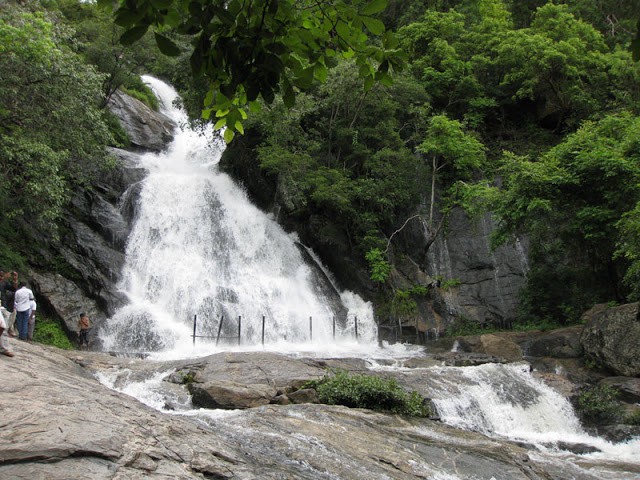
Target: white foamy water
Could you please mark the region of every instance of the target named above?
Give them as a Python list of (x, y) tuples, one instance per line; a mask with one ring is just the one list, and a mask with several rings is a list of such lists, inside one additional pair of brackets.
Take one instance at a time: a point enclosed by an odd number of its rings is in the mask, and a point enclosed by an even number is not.
[[(640, 437), (624, 443), (615, 444), (585, 433), (569, 401), (562, 395), (531, 374), (528, 364), (486, 364), (474, 367), (431, 367), (425, 384), (420, 387), (426, 395), (432, 399), (443, 422), (462, 429), (478, 431), (486, 435), (531, 443), (544, 452), (557, 458), (566, 458), (567, 454), (562, 448), (572, 444), (593, 446), (598, 452), (580, 455), (585, 459), (640, 463)], [(632, 478), (624, 475), (610, 478)]]
[[(270, 217), (250, 203), (245, 192), (227, 175), (219, 172), (216, 166), (224, 147), (210, 135), (201, 135), (188, 128), (186, 114), (172, 105), (177, 95), (172, 88), (157, 79), (143, 77), (162, 101), (164, 113), (180, 125), (174, 140), (166, 152), (141, 156), (139, 163), (149, 171), (140, 192), (135, 221), (128, 243), (121, 287), (130, 300), (106, 324), (100, 334), (105, 349), (115, 351), (144, 351), (165, 352), (170, 357), (200, 356), (216, 351), (216, 341), (210, 337), (222, 337), (217, 347), (251, 349), (262, 345), (263, 331), (265, 344), (312, 345), (316, 351), (330, 344), (354, 343), (357, 323), (359, 344), (374, 345), (377, 334), (371, 305), (350, 292), (337, 292), (324, 275), (305, 263), (294, 236), (288, 234)], [(196, 321), (196, 347), (193, 341), (194, 317)]]

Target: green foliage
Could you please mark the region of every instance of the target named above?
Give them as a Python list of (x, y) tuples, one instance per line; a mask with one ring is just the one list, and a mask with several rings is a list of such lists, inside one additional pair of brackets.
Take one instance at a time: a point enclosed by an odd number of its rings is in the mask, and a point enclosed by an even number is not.
[(599, 424), (612, 422), (618, 418), (620, 414), (620, 405), (617, 399), (618, 394), (617, 390), (606, 385), (599, 385), (595, 386), (587, 387), (578, 395), (576, 402), (576, 410), (582, 420), (590, 424)]
[(414, 391), (409, 393), (399, 386), (396, 380), (367, 375), (351, 374), (342, 370), (338, 370), (332, 375), (311, 383), (308, 386), (316, 389), (320, 402), (332, 405), (342, 405), (352, 408), (363, 408), (394, 413), (411, 416), (426, 417), (432, 413), (421, 395)]
[(34, 336), (33, 340), (38, 343), (49, 345), (66, 350), (70, 350), (75, 348), (64, 331), (61, 321), (54, 319), (42, 316), (38, 314), (36, 320), (34, 331)]
[(464, 336), (479, 335), (488, 333), (492, 333), (498, 330), (496, 327), (492, 326), (482, 325), (475, 321), (469, 319), (463, 316), (460, 316), (455, 318), (453, 322), (447, 327), (446, 334), (448, 336)]
[(461, 285), (461, 281), (458, 279), (448, 279), (446, 280), (442, 280), (441, 283), (440, 288), (444, 290), (457, 287)]
[(192, 372), (188, 372), (184, 374), (182, 378), (182, 384), (187, 386), (195, 382), (195, 374)]
[(369, 264), (371, 274), (371, 278), (374, 282), (381, 283), (385, 283), (390, 273), (391, 267), (384, 253), (379, 248), (375, 248), (368, 251), (365, 257)]
[(68, 30), (47, 20), (43, 13), (24, 13), (21, 9), (2, 7), (0, 11), (0, 70), (4, 72), (0, 79), (0, 170), (4, 173), (0, 185), (0, 203), (5, 221), (24, 215), (38, 227), (50, 230), (62, 213), (72, 188), (89, 180), (104, 164), (105, 153), (104, 146), (113, 141), (98, 105), (101, 79), (68, 45), (70, 41)]
[(103, 113), (104, 122), (105, 122), (113, 139), (113, 146), (121, 148), (125, 148), (131, 145), (131, 141), (127, 132), (122, 126), (118, 118), (109, 110), (105, 109)]
[[(359, 89), (358, 67), (354, 61), (342, 61), (328, 71), (325, 84), (298, 96), (295, 107), (287, 109), (281, 99), (276, 99), (272, 106), (252, 115), (247, 121), (247, 129), (259, 142), (254, 151), (260, 166), (270, 177), (277, 179), (275, 198), (286, 213), (312, 228), (318, 225), (331, 225), (331, 235), (327, 235), (328, 229), (313, 231), (314, 237), (332, 242), (336, 236), (346, 237), (355, 255), (363, 258), (370, 252), (368, 259), (376, 282), (383, 283), (388, 274), (384, 251), (387, 237), (410, 216), (410, 209), (419, 202), (426, 177), (426, 165), (412, 153), (411, 148), (419, 138), (426, 95), (422, 88), (410, 79), (400, 78), (390, 87), (377, 85), (364, 94)], [(222, 160), (231, 157), (236, 147), (232, 143)]]
[(635, 410), (634, 412), (627, 415), (623, 418), (623, 423), (629, 425), (640, 426), (640, 410)]
[(139, 100), (153, 110), (158, 111), (159, 107), (159, 101), (148, 87), (141, 89), (130, 89), (123, 86), (121, 89), (123, 92)]
[[(120, 38), (121, 44), (130, 45), (142, 38), (152, 26), (158, 48), (167, 55), (178, 56), (182, 50), (178, 40), (181, 34), (192, 39), (190, 62), (194, 75), (207, 77), (210, 87), (204, 101), (203, 118), (217, 118), (216, 128), (226, 127), (225, 138), (229, 143), (236, 132), (244, 133), (243, 121), (247, 118), (247, 106), (256, 102), (260, 96), (269, 105), (279, 93), (287, 107), (294, 106), (297, 89), (304, 90), (311, 88), (315, 81), (324, 82), (328, 75), (328, 69), (337, 58), (354, 58), (366, 90), (370, 89), (375, 81), (390, 83), (389, 71), (402, 66), (394, 38), (376, 16), (387, 6), (386, 0), (348, 2), (340, 0), (320, 3), (290, 0), (274, 2), (267, 0), (259, 0), (247, 3), (239, 0), (199, 2), (187, 0), (171, 0), (159, 3), (127, 0), (121, 2), (115, 13), (115, 23), (127, 29)], [(100, 5), (112, 8), (111, 0), (101, 0)], [(370, 37), (378, 37), (378, 42), (369, 42)]]
[(124, 46), (117, 40), (124, 32), (124, 28), (114, 24), (110, 15), (91, 2), (81, 2), (77, 0), (58, 0), (57, 4), (65, 20), (72, 28), (72, 35), (78, 52), (88, 64), (93, 65), (102, 75), (102, 105), (106, 105), (113, 92), (122, 87), (152, 108), (153, 103), (152, 96), (145, 92), (146, 88), (139, 78), (139, 74), (158, 71), (166, 71), (170, 66), (160, 67), (162, 56), (153, 37), (150, 33), (141, 38), (135, 47)]

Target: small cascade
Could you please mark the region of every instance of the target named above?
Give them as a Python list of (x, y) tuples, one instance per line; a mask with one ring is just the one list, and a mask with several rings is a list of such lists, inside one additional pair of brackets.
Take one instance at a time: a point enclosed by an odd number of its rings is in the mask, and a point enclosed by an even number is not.
[(320, 345), (334, 341), (334, 320), (336, 325), (335, 339), (353, 340), (353, 319), (357, 316), (359, 324), (358, 340), (365, 343), (374, 343), (377, 334), (371, 305), (349, 292), (336, 293), (327, 276), (309, 266), (296, 246), (296, 238), (288, 234), (270, 217), (250, 203), (246, 194), (229, 176), (220, 172), (217, 165), (224, 147), (212, 137), (190, 130), (184, 112), (173, 106), (177, 95), (171, 87), (152, 77), (144, 77), (161, 101), (165, 113), (180, 126), (173, 142), (165, 153), (141, 155), (139, 162), (149, 173), (140, 190), (135, 221), (128, 241), (121, 287), (130, 300), (106, 324), (100, 334), (105, 349), (116, 351), (162, 351), (179, 349), (187, 356), (193, 355), (193, 319), (200, 344), (215, 345), (214, 338), (234, 338), (233, 343), (249, 346), (261, 343), (264, 317), (264, 341), (268, 343), (285, 342), (296, 344), (312, 341)]
[(585, 435), (569, 403), (564, 397), (533, 377), (529, 371), (529, 366), (524, 364), (487, 364), (475, 367), (440, 367), (432, 369), (434, 375), (428, 378), (427, 390), (438, 410), (439, 415), (444, 422), (454, 426), (470, 430), (475, 430), (488, 435), (496, 435), (534, 442), (573, 437), (580, 437)]

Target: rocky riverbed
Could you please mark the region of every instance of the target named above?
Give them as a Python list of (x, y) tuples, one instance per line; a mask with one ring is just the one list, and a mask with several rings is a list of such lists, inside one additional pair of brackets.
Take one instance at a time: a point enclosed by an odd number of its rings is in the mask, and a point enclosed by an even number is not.
[[(411, 418), (343, 407), (303, 403), (294, 394), (305, 380), (322, 377), (330, 367), (357, 371), (368, 370), (363, 359), (296, 358), (272, 353), (220, 353), (200, 359), (165, 362), (115, 357), (97, 352), (63, 352), (54, 348), (14, 341), (16, 357), (0, 359), (4, 373), (0, 404), (2, 432), (0, 439), (0, 478), (23, 479), (271, 479), (554, 479), (639, 478), (640, 464), (597, 460), (564, 453), (559, 461), (544, 455), (529, 445), (484, 436), (479, 433), (454, 428), (435, 420)], [(155, 378), (161, 407), (156, 409), (116, 390)], [(226, 410), (198, 408), (198, 405), (222, 407)]]

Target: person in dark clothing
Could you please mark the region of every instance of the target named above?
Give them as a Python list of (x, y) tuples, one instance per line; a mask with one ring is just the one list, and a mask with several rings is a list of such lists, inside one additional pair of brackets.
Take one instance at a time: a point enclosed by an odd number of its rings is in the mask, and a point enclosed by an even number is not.
[(2, 270), (0, 270), (0, 306), (5, 307), (6, 310), (6, 298), (5, 283), (8, 278), (7, 274)]
[(7, 330), (10, 336), (16, 336), (15, 323), (16, 316), (15, 305), (15, 293), (18, 288), (18, 272), (12, 272), (10, 278), (7, 273), (7, 279), (4, 284), (5, 300), (6, 301), (5, 308), (11, 314), (7, 323)]

